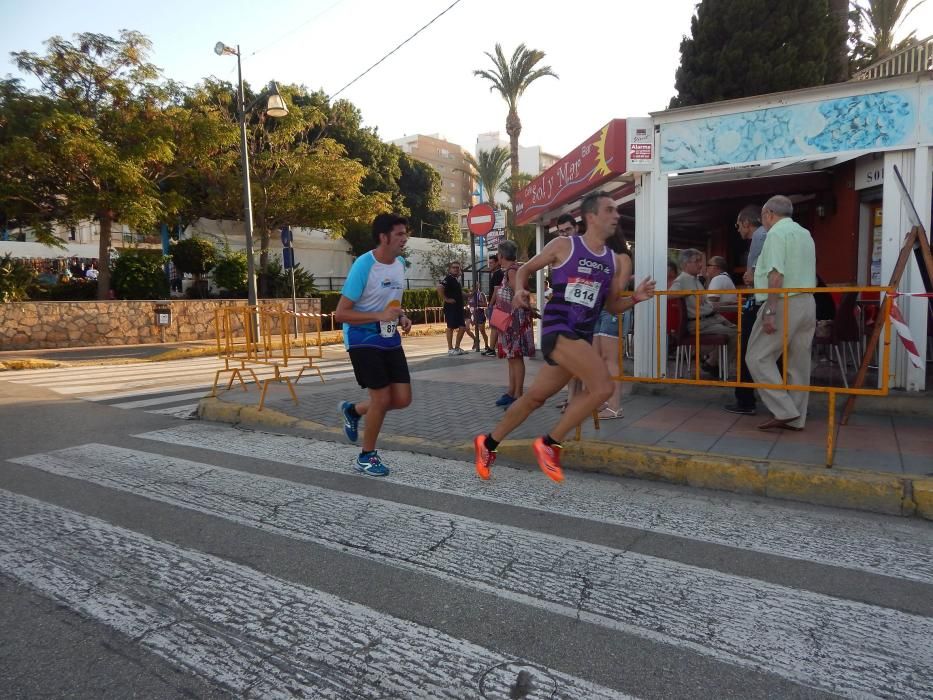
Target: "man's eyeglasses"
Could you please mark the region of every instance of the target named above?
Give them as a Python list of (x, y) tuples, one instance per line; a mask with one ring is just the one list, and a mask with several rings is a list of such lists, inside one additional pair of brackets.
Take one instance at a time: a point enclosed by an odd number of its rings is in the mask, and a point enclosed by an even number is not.
[(569, 227), (567, 228), (563, 228), (565, 229), (559, 228), (557, 229), (558, 233), (562, 235), (570, 235), (574, 232), (574, 228), (573, 227)]

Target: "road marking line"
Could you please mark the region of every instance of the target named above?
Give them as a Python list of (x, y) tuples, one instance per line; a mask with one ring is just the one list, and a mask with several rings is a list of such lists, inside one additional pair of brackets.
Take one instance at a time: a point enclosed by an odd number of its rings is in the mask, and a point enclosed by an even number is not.
[(189, 420), (195, 418), (198, 407), (198, 404), (187, 404), (180, 406), (145, 411), (148, 413), (171, 416), (181, 419)]
[(118, 403), (109, 405), (114, 408), (129, 409), (141, 408), (197, 398), (203, 398), (207, 395), (205, 391), (194, 392), (186, 393), (141, 400)]
[(867, 694), (906, 697), (933, 697), (933, 619), (639, 554), (382, 500), (115, 446), (90, 444), (9, 461), (201, 512), (390, 565), (423, 573), (565, 616), (689, 650), (734, 665), (773, 673), (798, 683), (849, 695)]
[[(592, 475), (571, 475), (569, 485), (558, 496), (538, 472), (496, 466), (491, 482), (478, 481), (470, 464), (430, 456), (382, 450), (389, 464), (400, 465), (385, 480), (401, 485), (523, 507), (770, 554), (933, 584), (933, 528), (927, 523), (911, 520), (789, 506), (769, 501), (706, 496), (675, 487)], [(329, 472), (345, 473), (357, 454), (357, 448), (299, 437), (200, 423), (140, 434), (135, 437), (217, 451)], [(338, 424), (337, 412), (322, 419)]]
[(172, 546), (92, 518), (0, 489), (0, 568), (13, 578), (83, 614), (122, 633), (162, 658), (240, 696), (260, 697), (373, 698), (398, 697), (460, 697), (479, 694), (479, 679), (485, 679), (487, 697), (507, 697), (513, 676), (496, 675), (494, 668), (514, 663), (537, 670), (540, 684), (560, 698), (626, 698), (623, 694), (480, 647), (472, 643), (305, 586), (279, 579), (207, 554)]

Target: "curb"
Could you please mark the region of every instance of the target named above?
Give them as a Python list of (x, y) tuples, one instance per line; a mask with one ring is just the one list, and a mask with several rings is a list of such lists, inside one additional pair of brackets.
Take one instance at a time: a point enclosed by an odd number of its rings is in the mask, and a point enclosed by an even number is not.
[[(742, 459), (681, 450), (670, 450), (630, 444), (588, 441), (567, 443), (562, 452), (569, 470), (588, 471), (620, 476), (840, 508), (845, 508), (891, 515), (912, 516), (933, 520), (933, 478), (881, 474), (837, 467), (830, 469), (776, 461)], [(342, 431), (334, 427), (298, 418), (267, 408), (260, 412), (254, 406), (225, 402), (216, 398), (204, 398), (199, 403), (198, 416), (205, 420), (238, 425), (294, 430), (325, 440), (342, 441)], [(473, 456), (472, 443), (447, 445), (421, 438), (397, 436), (379, 436), (384, 447), (442, 456), (469, 459)], [(515, 463), (536, 466), (529, 439), (509, 441), (498, 448), (499, 456)]]

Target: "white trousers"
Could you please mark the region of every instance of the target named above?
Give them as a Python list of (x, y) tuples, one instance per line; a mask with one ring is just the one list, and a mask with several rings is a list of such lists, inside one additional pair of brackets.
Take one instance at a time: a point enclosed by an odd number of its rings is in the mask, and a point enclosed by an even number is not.
[[(788, 339), (786, 363), (787, 369), (787, 384), (805, 386), (810, 385), (811, 356), (812, 342), (816, 326), (815, 302), (812, 294), (800, 294), (788, 297)], [(746, 361), (750, 374), (755, 382), (773, 384), (783, 384), (783, 379), (776, 363), (783, 352), (784, 301), (780, 299), (776, 306), (774, 316), (776, 331), (770, 334), (764, 333), (763, 324), (765, 304), (760, 306), (747, 348)], [(780, 420), (796, 419), (789, 424), (803, 429), (806, 421), (809, 392), (803, 391), (789, 392), (783, 389), (758, 389), (761, 398), (774, 417)]]

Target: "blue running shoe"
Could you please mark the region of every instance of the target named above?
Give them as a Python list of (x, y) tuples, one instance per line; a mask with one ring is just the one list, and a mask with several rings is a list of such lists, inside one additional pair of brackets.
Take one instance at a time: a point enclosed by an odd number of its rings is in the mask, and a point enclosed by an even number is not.
[(344, 401), (339, 404), (339, 410), (343, 418), (343, 427), (345, 435), (351, 443), (356, 443), (358, 439), (358, 427), (360, 419), (359, 415), (351, 415), (350, 410), (353, 406), (352, 402)]
[(390, 472), (389, 468), (383, 464), (377, 452), (373, 451), (368, 453), (362, 453), (358, 456), (355, 467), (357, 471), (371, 476), (382, 477), (387, 476)]
[(507, 406), (516, 400), (511, 395), (507, 394), (503, 394), (500, 398), (496, 400), (495, 405), (498, 406)]

